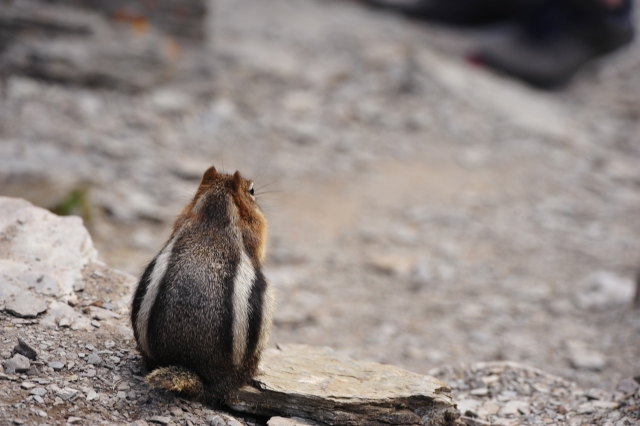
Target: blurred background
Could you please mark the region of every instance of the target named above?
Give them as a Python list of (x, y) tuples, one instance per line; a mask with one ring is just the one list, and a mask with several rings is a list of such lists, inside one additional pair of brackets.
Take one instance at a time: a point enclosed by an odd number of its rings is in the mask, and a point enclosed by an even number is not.
[[(359, 358), (391, 363), (421, 373), (446, 364), (515, 359), (590, 386), (613, 387), (621, 378), (640, 374), (640, 310), (632, 309), (640, 246), (640, 46), (623, 37), (606, 49), (582, 52), (579, 65), (543, 82), (499, 67), (487, 53), (521, 36), (523, 27), (516, 18), (479, 27), (413, 19), (414, 11), (398, 13), (396, 5), (338, 0), (12, 1), (0, 4), (0, 194), (25, 198), (56, 213), (82, 215), (104, 262), (138, 276), (168, 236), (173, 219), (194, 193), (202, 173), (211, 164), (230, 173), (238, 170), (255, 181), (259, 201), (271, 225), (266, 274), (279, 292), (272, 343), (295, 342), (332, 347)], [(539, 60), (555, 64), (573, 48)], [(606, 51), (609, 57), (581, 65)], [(625, 24), (639, 20), (627, 12)]]

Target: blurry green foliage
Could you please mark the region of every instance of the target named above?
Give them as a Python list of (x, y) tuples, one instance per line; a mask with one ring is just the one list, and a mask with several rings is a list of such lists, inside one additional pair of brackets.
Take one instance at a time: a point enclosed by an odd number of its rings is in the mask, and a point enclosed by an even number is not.
[(89, 187), (80, 187), (72, 190), (61, 200), (61, 202), (49, 209), (56, 214), (62, 216), (76, 215), (82, 217), (84, 221), (89, 221), (91, 218), (91, 209), (88, 200)]

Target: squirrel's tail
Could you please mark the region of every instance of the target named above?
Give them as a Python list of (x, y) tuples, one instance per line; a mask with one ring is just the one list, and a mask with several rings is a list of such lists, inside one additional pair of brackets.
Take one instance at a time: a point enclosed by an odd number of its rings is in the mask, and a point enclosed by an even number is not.
[(171, 391), (188, 398), (199, 398), (203, 396), (205, 392), (205, 387), (203, 381), (197, 374), (192, 371), (180, 366), (160, 367), (152, 372), (145, 379), (150, 386)]

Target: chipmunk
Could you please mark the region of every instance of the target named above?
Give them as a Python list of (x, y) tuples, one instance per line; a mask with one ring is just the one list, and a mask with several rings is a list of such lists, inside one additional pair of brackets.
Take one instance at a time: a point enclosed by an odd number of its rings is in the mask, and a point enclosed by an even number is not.
[(253, 183), (236, 172), (232, 175), (219, 173), (212, 166), (205, 173), (193, 199), (183, 210), (173, 225), (172, 234), (159, 253), (146, 268), (135, 291), (132, 303), (131, 318), (136, 341), (145, 363), (151, 371), (146, 380), (151, 386), (173, 391), (183, 396), (216, 403), (223, 402), (227, 393), (244, 385), (255, 375), (261, 354), (268, 342), (274, 304), (273, 290), (260, 269), (265, 257), (267, 223), (255, 200)]

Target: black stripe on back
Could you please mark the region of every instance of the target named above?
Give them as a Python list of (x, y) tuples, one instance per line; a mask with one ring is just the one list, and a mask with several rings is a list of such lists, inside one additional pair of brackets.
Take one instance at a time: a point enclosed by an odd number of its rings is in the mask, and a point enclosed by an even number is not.
[(262, 325), (263, 314), (264, 296), (267, 286), (267, 282), (264, 276), (260, 270), (256, 270), (256, 275), (249, 298), (249, 323), (248, 338), (246, 350), (246, 356), (254, 355), (258, 342)]
[(240, 262), (239, 261), (234, 265), (231, 263), (228, 267), (231, 265), (235, 266), (233, 271), (233, 273), (226, 273), (226, 278), (223, 284), (224, 291), (222, 316), (219, 320), (221, 323), (220, 330), (221, 334), (220, 339), (221, 346), (223, 353), (228, 354), (228, 359), (231, 360), (233, 352), (233, 320), (234, 316), (233, 301), (234, 289), (235, 269), (239, 266)]

